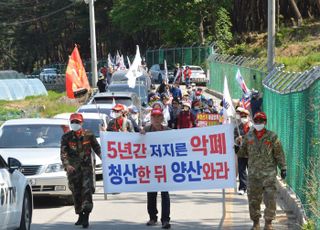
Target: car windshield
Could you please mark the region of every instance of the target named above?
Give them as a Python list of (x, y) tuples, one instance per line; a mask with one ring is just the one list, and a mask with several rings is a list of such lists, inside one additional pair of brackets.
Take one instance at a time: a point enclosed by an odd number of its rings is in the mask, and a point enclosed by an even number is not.
[(190, 67), (191, 70), (199, 71), (203, 71), (201, 67)]
[(77, 112), (82, 113), (100, 113), (108, 115), (110, 118), (111, 108), (79, 108)]
[(103, 120), (101, 119), (84, 119), (83, 126), (84, 129), (87, 129), (93, 132), (96, 137), (99, 137), (100, 135), (99, 130), (100, 132), (100, 125), (104, 124)]
[(65, 126), (61, 125), (39, 124), (29, 124), (27, 125), (16, 125), (4, 126), (0, 131), (0, 148), (60, 148), (61, 135), (62, 137)]
[(126, 84), (112, 85), (112, 84), (108, 87), (108, 91), (111, 92), (131, 92), (136, 93), (141, 100), (142, 102), (146, 102), (147, 100), (146, 90), (144, 86), (140, 85), (136, 85), (135, 88), (131, 88)]
[[(103, 104), (113, 104), (115, 101), (115, 104), (123, 104), (127, 106), (130, 106), (132, 103), (132, 99), (128, 97), (96, 97), (94, 98), (95, 102), (95, 103), (100, 104), (98, 103)], [(96, 113), (96, 110), (95, 111)]]

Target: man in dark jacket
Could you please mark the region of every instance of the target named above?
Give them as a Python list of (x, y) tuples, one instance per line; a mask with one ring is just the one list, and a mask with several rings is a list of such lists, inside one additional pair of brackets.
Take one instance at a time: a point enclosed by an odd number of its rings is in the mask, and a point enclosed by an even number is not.
[[(141, 130), (141, 134), (145, 134), (147, 132), (155, 132), (167, 130), (171, 129), (167, 127), (162, 125), (162, 124), (164, 120), (163, 111), (159, 108), (154, 108), (151, 112), (151, 125), (145, 127)], [(157, 192), (148, 192), (147, 195), (147, 208), (150, 219), (147, 223), (146, 225), (149, 226), (153, 226), (157, 224), (157, 212), (158, 214), (157, 205)], [(170, 199), (169, 194), (167, 191), (163, 191), (162, 190), (161, 195), (162, 203), (161, 201), (162, 207), (161, 220), (163, 229), (167, 229), (171, 228), (170, 221)]]
[(93, 149), (96, 154), (101, 158), (101, 149), (99, 144), (96, 139), (94, 134), (91, 131), (82, 129), (83, 119), (81, 114), (75, 113), (70, 115), (70, 124), (71, 130), (64, 134), (61, 139), (61, 151), (60, 155), (63, 166), (67, 173), (69, 185), (73, 198), (75, 211), (79, 216), (78, 220), (74, 225), (81, 225), (86, 229), (89, 225), (89, 215), (93, 208), (92, 195), (94, 190), (93, 177), (95, 174), (93, 173), (94, 167), (91, 153)]

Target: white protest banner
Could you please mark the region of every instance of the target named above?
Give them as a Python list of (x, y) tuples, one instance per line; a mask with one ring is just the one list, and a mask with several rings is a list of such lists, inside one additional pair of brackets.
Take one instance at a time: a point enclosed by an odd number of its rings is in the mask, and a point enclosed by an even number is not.
[(154, 132), (149, 132), (144, 135), (137, 133), (111, 132), (100, 132), (102, 152), (104, 191), (105, 193), (126, 192), (170, 191), (179, 190), (214, 189), (229, 188), (234, 188), (236, 183), (235, 174), (234, 139), (233, 134), (234, 126), (231, 124), (206, 127)]

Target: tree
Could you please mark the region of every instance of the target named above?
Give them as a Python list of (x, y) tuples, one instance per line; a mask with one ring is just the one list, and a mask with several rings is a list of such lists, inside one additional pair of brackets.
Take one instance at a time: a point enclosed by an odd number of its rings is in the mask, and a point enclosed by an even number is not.
[(299, 10), (295, 1), (296, 0), (289, 0), (289, 2), (291, 6), (293, 11), (299, 27), (300, 26), (301, 26), (303, 21), (302, 18), (301, 14)]

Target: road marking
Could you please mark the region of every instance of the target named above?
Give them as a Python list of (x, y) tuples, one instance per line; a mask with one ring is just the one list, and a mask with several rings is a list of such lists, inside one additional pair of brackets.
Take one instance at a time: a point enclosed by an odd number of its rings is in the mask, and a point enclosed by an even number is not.
[(232, 215), (233, 211), (233, 205), (234, 193), (234, 189), (228, 189), (226, 190), (225, 203), (226, 213), (224, 219), (222, 227), (222, 229), (229, 229), (231, 230), (232, 228), (233, 219)]

